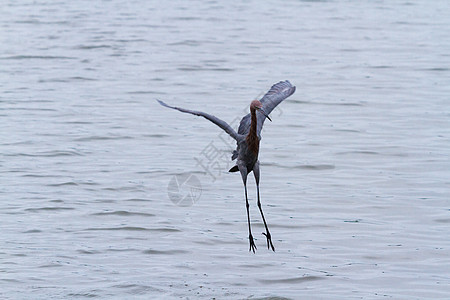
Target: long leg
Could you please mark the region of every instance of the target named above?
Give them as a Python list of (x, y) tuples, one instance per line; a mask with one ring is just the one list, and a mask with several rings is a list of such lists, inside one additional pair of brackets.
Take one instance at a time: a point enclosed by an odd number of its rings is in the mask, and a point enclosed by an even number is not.
[(254, 166), (253, 171), (255, 178), (257, 189), (257, 204), (261, 214), (264, 224), (266, 231), (267, 232), (262, 234), (266, 236), (268, 249), (270, 249), (271, 248), (274, 252), (275, 250), (271, 239), (271, 235), (268, 228), (262, 209), (260, 200), (259, 185), (260, 172), (259, 169), (259, 161), (257, 161)]
[(249, 251), (253, 251), (254, 254), (256, 249), (256, 247), (251, 231), (250, 218), (249, 209), (249, 205), (247, 193), (247, 188), (246, 184), (248, 172), (246, 166), (244, 166), (238, 163), (238, 165), (242, 178), (244, 186), (245, 192), (246, 205), (247, 215), (249, 234), (249, 240), (250, 246)]

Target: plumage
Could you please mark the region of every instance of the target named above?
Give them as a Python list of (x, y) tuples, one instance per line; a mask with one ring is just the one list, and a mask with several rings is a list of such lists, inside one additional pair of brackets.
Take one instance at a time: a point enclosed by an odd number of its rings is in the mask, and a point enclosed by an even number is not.
[[(284, 100), (290, 96), (296, 91), (296, 87), (291, 84), (288, 80), (284, 81), (281, 81), (273, 85), (269, 91), (262, 97), (260, 101), (266, 114), (270, 114), (274, 108)], [(238, 129), (238, 135), (247, 135), (250, 129), (251, 121), (251, 114), (249, 113), (242, 118)], [(261, 141), (261, 132), (266, 116), (262, 112), (258, 111), (256, 112), (257, 120), (257, 136)], [(233, 151), (232, 156), (232, 160), (234, 160), (238, 157), (239, 149), (239, 142), (237, 148), (237, 149)], [(233, 168), (229, 170), (232, 172)]]
[(264, 222), (266, 232), (262, 234), (267, 238), (267, 246), (275, 251), (267, 224), (261, 207), (259, 191), (259, 163), (258, 158), (261, 135), (261, 131), (265, 120), (271, 112), (280, 103), (295, 92), (295, 86), (292, 86), (288, 80), (274, 84), (271, 88), (263, 97), (260, 101), (256, 100), (252, 101), (250, 108), (250, 113), (243, 117), (241, 121), (237, 132), (228, 124), (224, 121), (212, 115), (202, 112), (171, 106), (159, 100), (157, 101), (164, 106), (182, 112), (204, 117), (221, 128), (237, 141), (237, 148), (233, 151), (232, 160), (237, 159), (236, 165), (229, 170), (231, 172), (240, 172), (244, 184), (246, 201), (247, 217), (249, 232), (250, 251), (255, 252), (256, 248), (251, 231), (250, 222), (249, 207), (246, 182), (248, 174), (253, 171), (255, 178), (257, 189), (257, 204)]
[(191, 114), (204, 117), (214, 123), (221, 128), (237, 141), (239, 138), (238, 134), (236, 132), (229, 124), (222, 120), (212, 115), (208, 114), (204, 112), (191, 110), (172, 106), (169, 105), (160, 100), (157, 100), (161, 105), (170, 108), (178, 110), (178, 111)]
[[(262, 103), (264, 111), (269, 115), (275, 107), (283, 101), (294, 93), (296, 89), (288, 80), (282, 81), (273, 85), (269, 91), (261, 98), (260, 102)], [(249, 132), (251, 120), (250, 113), (243, 117), (240, 123), (238, 130), (238, 134), (246, 135)], [(266, 118), (259, 110), (256, 114), (257, 116), (257, 134), (261, 140), (261, 136), (260, 136), (263, 125)]]

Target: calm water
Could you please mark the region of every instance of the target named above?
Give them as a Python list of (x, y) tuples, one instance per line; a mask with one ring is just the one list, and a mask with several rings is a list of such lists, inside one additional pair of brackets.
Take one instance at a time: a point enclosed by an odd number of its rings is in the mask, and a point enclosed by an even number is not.
[[(273, 299), (442, 299), (450, 297), (450, 5), (448, 1), (254, 1), (239, 2), (205, 1), (158, 3), (151, 1), (113, 1), (92, 2), (86, 1), (5, 1), (0, 11), (0, 226), (0, 299), (164, 298)], [(289, 78), (298, 91), (271, 114), (273, 122), (265, 124), (261, 146), (262, 202), (277, 252), (267, 251), (262, 224), (255, 202), (254, 176), (249, 177), (252, 222), (258, 253), (249, 253), (243, 185), (238, 174), (225, 172), (231, 167), (228, 141), (218, 128), (203, 119), (169, 110), (156, 104), (156, 97), (172, 104), (209, 112), (237, 126), (235, 117), (244, 115), (251, 100), (265, 92), (273, 83)], [(193, 195), (177, 206), (169, 199), (174, 193), (169, 184), (178, 173), (198, 180), (181, 186), (180, 196)]]

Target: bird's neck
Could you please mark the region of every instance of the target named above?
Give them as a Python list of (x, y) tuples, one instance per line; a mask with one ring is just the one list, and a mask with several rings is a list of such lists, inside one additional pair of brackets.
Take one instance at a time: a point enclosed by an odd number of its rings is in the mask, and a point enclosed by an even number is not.
[(246, 141), (249, 149), (253, 152), (253, 154), (257, 156), (259, 151), (259, 139), (257, 135), (257, 120), (256, 113), (253, 109), (253, 111), (251, 111), (251, 124), (249, 132), (246, 137)]

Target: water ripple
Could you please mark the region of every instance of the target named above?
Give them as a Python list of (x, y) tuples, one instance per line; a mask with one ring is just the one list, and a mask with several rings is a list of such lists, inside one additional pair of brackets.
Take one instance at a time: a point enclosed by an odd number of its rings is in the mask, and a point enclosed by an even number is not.
[(122, 211), (114, 211), (110, 212), (106, 212), (94, 213), (90, 215), (101, 216), (107, 216), (111, 215), (124, 216), (143, 216), (152, 217), (156, 215), (149, 213), (134, 212)]
[(326, 170), (330, 170), (335, 169), (335, 166), (333, 165), (326, 164), (308, 165), (309, 164), (301, 165), (294, 165), (290, 166), (286, 165), (282, 165), (277, 163), (264, 163), (264, 166), (272, 166), (281, 168), (292, 169), (296, 169), (315, 170), (319, 171)]
[(325, 279), (324, 277), (314, 276), (303, 276), (301, 277), (297, 277), (281, 279), (263, 279), (257, 280), (260, 282), (264, 284), (271, 284), (290, 283), (301, 283)]
[(151, 250), (146, 250), (141, 252), (145, 254), (158, 255), (168, 255), (183, 254), (188, 253), (191, 251), (181, 250), (159, 250), (149, 249)]
[(147, 231), (166, 232), (180, 232), (180, 230), (173, 228), (152, 228), (138, 227), (128, 226), (125, 226), (121, 227), (93, 227), (85, 229), (83, 230), (88, 231), (123, 231)]
[(71, 156), (83, 156), (83, 154), (77, 151), (63, 150), (56, 150), (52, 151), (46, 151), (34, 153), (17, 153), (3, 154), (6, 156), (15, 156), (34, 157), (50, 157)]
[(26, 211), (33, 212), (50, 211), (60, 211), (75, 210), (75, 208), (71, 207), (44, 207), (40, 208), (29, 208), (24, 210)]
[(61, 56), (53, 56), (35, 55), (13, 55), (15, 56), (1, 57), (0, 58), (0, 59), (5, 60), (13, 60), (32, 59), (41, 59), (48, 60), (67, 59), (76, 59), (75, 57)]
[(95, 136), (95, 135), (93, 136), (83, 137), (74, 139), (74, 141), (84, 142), (85, 141), (94, 141), (111, 140), (122, 140), (133, 139), (133, 137), (129, 136)]

